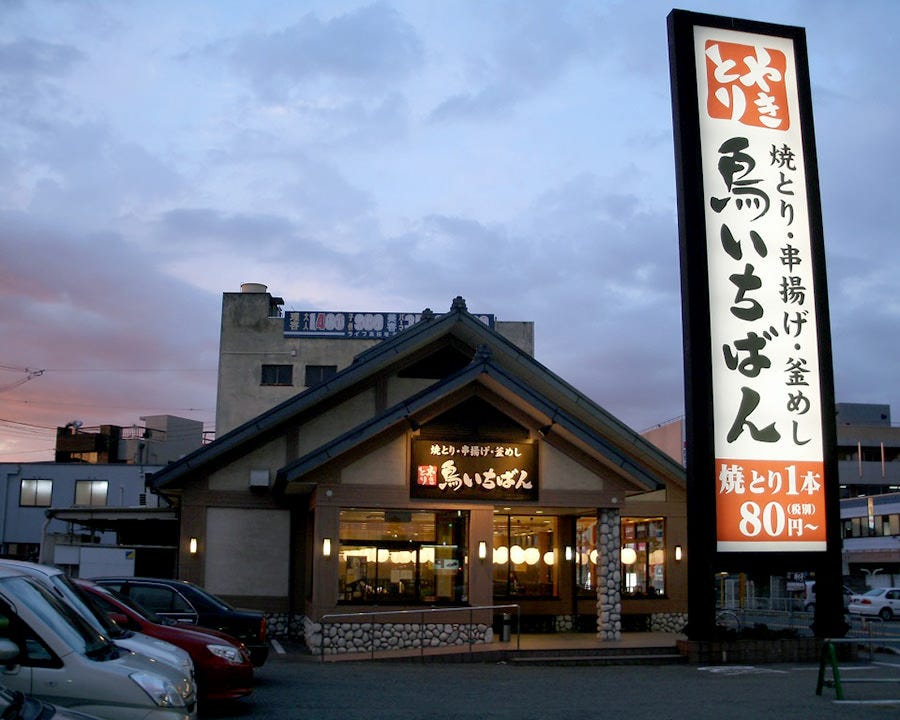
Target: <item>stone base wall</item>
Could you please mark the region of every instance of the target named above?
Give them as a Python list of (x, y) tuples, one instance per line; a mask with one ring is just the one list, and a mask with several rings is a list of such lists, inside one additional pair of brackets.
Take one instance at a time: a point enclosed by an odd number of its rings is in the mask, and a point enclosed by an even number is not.
[(654, 613), (650, 619), (650, 630), (654, 632), (682, 633), (688, 621), (687, 613)]
[(372, 652), (392, 650), (430, 648), (489, 643), (493, 642), (493, 630), (490, 625), (459, 623), (330, 623), (325, 626), (305, 619), (304, 640), (313, 653), (336, 654)]
[[(268, 613), (267, 618), (268, 636), (274, 639), (304, 641), (312, 649), (319, 651), (321, 647), (321, 625), (302, 616), (285, 613)], [(468, 644), (468, 624), (425, 624), (426, 646)], [(390, 647), (410, 647), (406, 642), (413, 641), (412, 647), (418, 647), (418, 625), (382, 624), (382, 635), (387, 632), (386, 637), (399, 636), (403, 640), (380, 640)], [(687, 621), (687, 615), (683, 613), (657, 613), (651, 615), (648, 630), (656, 632), (682, 633)], [(552, 628), (552, 632), (561, 633), (584, 631), (584, 619), (571, 615), (557, 615), (548, 618), (547, 626)], [(339, 633), (334, 636), (335, 641), (342, 639), (346, 648), (349, 636), (359, 636), (362, 627), (371, 628), (371, 624), (358, 624), (329, 625), (329, 628), (344, 628), (340, 632), (329, 630), (330, 633)], [(494, 637), (490, 627), (477, 624), (473, 642), (491, 642)], [(341, 647), (340, 642), (335, 642), (335, 647)], [(616, 639), (608, 637), (600, 639)], [(411, 630), (402, 628), (416, 628)]]
[(302, 638), (304, 634), (304, 617), (285, 613), (266, 613), (267, 627), (267, 636), (276, 639), (288, 639), (293, 640)]

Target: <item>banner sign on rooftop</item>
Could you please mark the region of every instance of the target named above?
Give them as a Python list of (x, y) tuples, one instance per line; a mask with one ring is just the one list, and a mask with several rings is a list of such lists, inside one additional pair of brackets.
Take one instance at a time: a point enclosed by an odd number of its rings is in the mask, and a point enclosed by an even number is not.
[[(380, 339), (392, 336), (418, 323), (422, 313), (356, 312), (305, 311), (285, 311), (284, 316), (284, 337), (324, 337), (347, 338), (369, 338)], [(474, 315), (492, 329), (494, 328), (494, 315)]]

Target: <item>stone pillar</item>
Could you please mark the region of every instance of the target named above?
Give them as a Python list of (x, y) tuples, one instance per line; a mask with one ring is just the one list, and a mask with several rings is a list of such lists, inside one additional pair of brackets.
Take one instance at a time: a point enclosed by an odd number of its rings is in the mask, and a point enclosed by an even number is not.
[(613, 508), (605, 508), (599, 510), (597, 534), (597, 571), (598, 575), (597, 586), (597, 640), (621, 640), (621, 598), (620, 519), (619, 509)]

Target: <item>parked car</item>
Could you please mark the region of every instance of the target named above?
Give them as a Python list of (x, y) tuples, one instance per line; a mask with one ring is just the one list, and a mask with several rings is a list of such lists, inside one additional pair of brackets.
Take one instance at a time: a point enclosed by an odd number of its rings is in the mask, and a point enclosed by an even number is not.
[(169, 642), (118, 626), (80, 590), (62, 570), (53, 566), (6, 559), (0, 559), (0, 566), (17, 570), (39, 581), (79, 613), (98, 631), (123, 648), (177, 668), (193, 680), (195, 670), (192, 659), (188, 652)]
[(92, 581), (80, 579), (74, 581), (82, 591), (88, 594), (95, 603), (100, 608), (120, 626), (169, 642), (188, 652), (193, 660), (200, 703), (237, 699), (251, 694), (253, 690), (253, 667), (249, 654), (242, 642), (232, 637), (214, 630), (188, 627), (155, 615), (128, 598)]
[(52, 705), (18, 691), (12, 691), (0, 686), (0, 717), (4, 720), (100, 720), (95, 716), (87, 715), (83, 713), (69, 709)]
[(99, 584), (108, 587), (129, 598), (145, 609), (181, 624), (196, 625), (226, 633), (243, 642), (249, 653), (254, 666), (262, 666), (268, 657), (267, 627), (265, 617), (261, 612), (237, 609), (193, 583), (181, 580), (134, 577), (101, 577), (92, 579)]
[[(816, 581), (805, 581), (803, 593), (803, 604), (806, 611), (811, 613), (815, 611), (816, 595)], [(845, 611), (848, 609), (851, 599), (854, 594), (851, 588), (846, 585), (842, 585), (843, 601), (843, 606)]]
[(890, 620), (896, 616), (900, 616), (900, 587), (888, 587), (869, 590), (850, 603), (849, 612), (853, 614), (878, 616), (884, 620)]
[(83, 617), (38, 581), (15, 570), (0, 567), (0, 663), (3, 667), (2, 679), (7, 688), (32, 695), (42, 701), (70, 708), (111, 720), (195, 720), (197, 704), (194, 682), (170, 666), (119, 648), (87, 622)]

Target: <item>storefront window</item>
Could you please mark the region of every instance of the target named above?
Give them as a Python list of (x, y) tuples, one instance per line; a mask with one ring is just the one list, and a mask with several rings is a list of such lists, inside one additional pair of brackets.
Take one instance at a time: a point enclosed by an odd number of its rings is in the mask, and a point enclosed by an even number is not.
[(559, 563), (558, 522), (556, 517), (499, 515), (495, 514), (493, 536), (493, 576), (495, 597), (529, 596), (538, 597), (558, 597), (558, 569)]
[(576, 521), (576, 537), (574, 557), (576, 572), (576, 583), (579, 594), (595, 593), (597, 586), (597, 519), (594, 515), (590, 517), (579, 517)]
[(623, 597), (656, 597), (665, 595), (665, 525), (663, 517), (652, 518), (621, 518), (621, 533), (623, 553)]
[(468, 513), (456, 511), (438, 512), (391, 510), (353, 510), (341, 510), (340, 517), (339, 580), (339, 596), (342, 602), (362, 602), (433, 603), (467, 601), (467, 539)]

